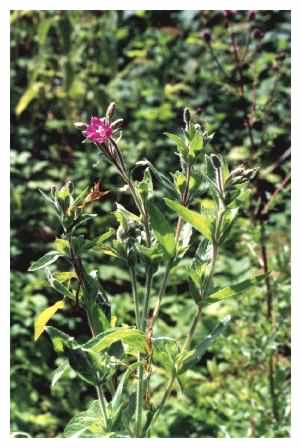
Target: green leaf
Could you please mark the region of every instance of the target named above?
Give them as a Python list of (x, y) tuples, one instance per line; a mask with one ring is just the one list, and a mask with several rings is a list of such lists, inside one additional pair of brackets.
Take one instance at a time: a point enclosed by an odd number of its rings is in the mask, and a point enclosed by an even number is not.
[(229, 323), (231, 318), (230, 316), (226, 316), (220, 323), (216, 325), (211, 334), (210, 334), (194, 349), (188, 352), (181, 353), (178, 357), (176, 363), (177, 373), (180, 374), (186, 370), (192, 367), (199, 362), (203, 355), (207, 350), (209, 346), (218, 336), (222, 334)]
[(114, 420), (116, 420), (120, 411), (122, 406), (126, 404), (122, 402), (122, 396), (124, 387), (129, 378), (129, 377), (133, 371), (134, 370), (142, 363), (138, 362), (135, 362), (129, 366), (122, 376), (121, 380), (120, 380), (112, 401), (112, 411), (114, 415)]
[(166, 132), (164, 134), (174, 143), (176, 144), (178, 148), (183, 150), (186, 151), (187, 149), (187, 147), (184, 140), (182, 138), (175, 134)]
[(19, 100), (15, 110), (16, 114), (16, 115), (20, 115), (28, 106), (33, 99), (38, 96), (39, 92), (43, 85), (43, 83), (41, 82), (34, 82), (34, 83), (30, 85), (22, 96)]
[(70, 248), (70, 242), (65, 239), (61, 239), (57, 238), (54, 242), (53, 245), (55, 250), (59, 252), (63, 255), (68, 255)]
[(52, 379), (51, 382), (51, 389), (53, 389), (60, 378), (62, 378), (65, 373), (71, 370), (69, 364), (70, 363), (66, 360), (58, 366), (56, 370), (53, 373)]
[(174, 210), (177, 214), (179, 216), (183, 219), (188, 222), (198, 231), (205, 237), (210, 240), (212, 238), (211, 233), (211, 220), (209, 217), (188, 209), (177, 202), (171, 200), (167, 198), (164, 198), (166, 205), (170, 208)]
[(75, 300), (75, 297), (71, 291), (70, 291), (52, 275), (49, 269), (47, 269), (47, 276), (49, 283), (51, 286), (53, 288), (60, 294), (64, 297), (70, 298), (71, 300)]
[(76, 279), (77, 277), (76, 273), (73, 271), (67, 271), (65, 272), (57, 272), (53, 274), (53, 276), (58, 282), (63, 283), (72, 279)]
[(92, 351), (84, 349), (82, 346), (74, 348), (65, 347), (64, 351), (68, 358), (69, 363), (73, 370), (78, 374), (81, 379), (90, 384), (95, 386), (101, 384), (105, 379), (109, 373), (110, 368), (103, 358), (102, 354), (96, 353)]
[(62, 256), (62, 254), (60, 252), (56, 251), (50, 251), (39, 259), (31, 264), (30, 268), (28, 270), (32, 272), (37, 270), (42, 269), (54, 263), (58, 258)]
[(75, 340), (73, 337), (52, 326), (47, 326), (46, 325), (45, 330), (49, 336), (53, 344), (55, 351), (59, 352), (63, 352), (65, 347), (70, 347), (74, 344)]
[(151, 223), (153, 229), (157, 240), (161, 246), (168, 257), (171, 258), (175, 255), (176, 248), (176, 244), (174, 230), (172, 226), (168, 222), (165, 218), (163, 213), (152, 203), (151, 203), (149, 208)]
[(143, 332), (139, 330), (134, 328), (116, 327), (116, 328), (108, 330), (96, 336), (82, 346), (83, 348), (90, 349), (96, 352), (102, 351), (111, 346), (115, 341), (121, 341), (129, 346), (129, 350), (135, 352), (146, 352), (146, 341), (145, 336)]
[(41, 312), (35, 320), (34, 329), (34, 340), (36, 341), (44, 331), (46, 326), (48, 322), (58, 310), (63, 308), (64, 306), (64, 302), (65, 301), (62, 300), (58, 301), (53, 305)]
[(160, 365), (166, 369), (166, 370), (173, 371), (175, 365), (175, 361), (177, 356), (179, 352), (179, 348), (176, 340), (172, 338), (168, 337), (156, 337), (152, 339), (153, 349), (153, 362)]
[(223, 288), (216, 291), (208, 296), (209, 301), (210, 300), (221, 300), (230, 298), (240, 294), (244, 291), (250, 288), (259, 284), (266, 276), (266, 274), (261, 274), (242, 282)]
[(193, 156), (195, 156), (195, 153), (203, 149), (204, 145), (204, 141), (202, 135), (198, 132), (196, 132), (193, 137), (191, 142), (189, 146), (189, 154)]
[(104, 429), (105, 425), (103, 419), (98, 400), (93, 400), (89, 405), (88, 409), (80, 413), (72, 418), (68, 423), (64, 430), (63, 436), (66, 438), (72, 437), (73, 438), (79, 438), (77, 437), (85, 438), (98, 437), (106, 435)]
[(168, 189), (171, 194), (175, 194), (175, 190), (172, 182), (165, 174), (160, 171), (150, 162), (146, 159), (136, 163), (136, 165), (140, 166), (141, 165), (147, 165), (150, 169), (151, 173), (154, 175), (158, 182), (159, 182), (167, 189)]

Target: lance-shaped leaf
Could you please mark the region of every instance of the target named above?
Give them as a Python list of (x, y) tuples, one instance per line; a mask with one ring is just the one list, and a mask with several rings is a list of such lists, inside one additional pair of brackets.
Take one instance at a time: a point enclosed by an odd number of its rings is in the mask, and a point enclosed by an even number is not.
[(27, 270), (32, 271), (34, 271), (45, 268), (46, 267), (54, 263), (58, 258), (62, 256), (62, 253), (61, 253), (57, 251), (50, 251), (39, 259), (31, 264), (30, 268)]
[(236, 284), (220, 289), (214, 292), (208, 296), (208, 300), (210, 301), (214, 301), (226, 299), (231, 298), (242, 293), (244, 291), (254, 286), (258, 285), (261, 281), (263, 279), (266, 277), (266, 274), (261, 274), (252, 278)]
[(82, 347), (88, 349), (92, 350), (96, 352), (100, 352), (106, 349), (116, 342), (121, 341), (129, 346), (129, 350), (133, 352), (146, 352), (146, 341), (145, 336), (143, 332), (139, 330), (134, 328), (116, 327), (116, 328), (108, 330), (105, 332), (99, 334), (83, 345)]
[(115, 420), (117, 419), (119, 414), (122, 407), (126, 405), (126, 402), (122, 403), (122, 396), (124, 387), (129, 378), (132, 373), (137, 367), (141, 365), (140, 361), (135, 363), (131, 364), (122, 376), (112, 400), (112, 407), (113, 419)]
[(79, 376), (82, 380), (94, 386), (99, 385), (103, 381), (104, 381), (109, 372), (110, 368), (102, 358), (101, 354), (88, 350), (84, 349), (81, 347), (72, 348), (66, 347), (64, 351), (67, 356), (69, 363), (72, 368)]
[(52, 379), (51, 382), (51, 389), (53, 389), (60, 378), (62, 378), (67, 372), (71, 371), (71, 369), (68, 361), (66, 360), (62, 363), (61, 363), (53, 373)]
[(62, 300), (58, 301), (53, 305), (49, 307), (40, 313), (38, 317), (35, 319), (34, 332), (34, 340), (36, 341), (44, 331), (46, 326), (48, 322), (58, 310), (63, 308), (64, 306), (64, 302), (65, 301)]
[(45, 326), (45, 330), (49, 336), (53, 344), (55, 351), (59, 352), (63, 352), (65, 347), (72, 347), (75, 341), (73, 337), (54, 327), (50, 326)]
[(174, 230), (165, 218), (163, 213), (153, 204), (151, 203), (149, 211), (150, 213), (151, 224), (155, 234), (157, 240), (163, 249), (168, 258), (172, 258), (175, 254), (176, 248), (176, 244)]
[(205, 237), (210, 240), (211, 238), (211, 223), (212, 221), (209, 216), (203, 215), (194, 211), (190, 210), (177, 202), (171, 200), (165, 197), (165, 202), (167, 206), (176, 212), (178, 216), (179, 216), (185, 221), (189, 223), (198, 231)]
[(47, 277), (50, 285), (59, 293), (63, 296), (71, 299), (74, 300), (75, 298), (72, 292), (67, 288), (51, 274), (50, 270), (47, 269)]
[(192, 367), (199, 362), (203, 355), (207, 350), (209, 346), (216, 338), (222, 334), (230, 321), (231, 317), (227, 315), (213, 330), (196, 348), (188, 352), (184, 352), (178, 355), (176, 365), (178, 375), (182, 373), (186, 370)]
[(74, 416), (68, 423), (64, 430), (63, 437), (67, 438), (71, 438), (86, 437), (86, 438), (97, 437), (106, 435), (104, 430), (105, 424), (98, 400), (93, 400), (89, 405), (88, 409)]

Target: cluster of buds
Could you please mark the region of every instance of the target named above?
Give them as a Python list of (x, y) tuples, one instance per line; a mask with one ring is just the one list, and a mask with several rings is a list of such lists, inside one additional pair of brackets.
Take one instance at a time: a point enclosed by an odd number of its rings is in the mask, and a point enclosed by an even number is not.
[(112, 122), (111, 121), (113, 115), (116, 107), (114, 102), (108, 106), (105, 117), (92, 116), (88, 124), (80, 122), (74, 123), (76, 127), (81, 129), (85, 138), (84, 142), (88, 141), (94, 143), (100, 150), (116, 167), (119, 173), (124, 180), (126, 180), (128, 176), (123, 158), (118, 146), (117, 143), (121, 135), (121, 128), (123, 124), (123, 119), (118, 119)]
[(258, 170), (257, 168), (253, 169), (247, 169), (242, 165), (232, 171), (226, 181), (225, 186), (226, 187), (231, 188), (232, 186), (240, 184), (251, 181), (256, 177)]

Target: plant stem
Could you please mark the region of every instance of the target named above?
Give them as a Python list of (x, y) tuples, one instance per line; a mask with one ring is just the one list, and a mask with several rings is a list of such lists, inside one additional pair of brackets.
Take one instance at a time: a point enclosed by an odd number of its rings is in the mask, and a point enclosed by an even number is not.
[(101, 411), (102, 412), (106, 428), (105, 427), (106, 431), (108, 427), (108, 416), (107, 416), (105, 400), (102, 387), (99, 385), (97, 385), (96, 388), (98, 399)]
[(150, 325), (151, 333), (153, 328), (156, 319), (157, 319), (159, 313), (161, 302), (162, 299), (165, 293), (169, 273), (171, 268), (172, 260), (169, 260), (166, 266), (164, 275), (159, 293), (157, 302), (154, 309), (152, 316), (150, 320)]
[(138, 299), (137, 292), (137, 288), (136, 275), (135, 270), (131, 267), (130, 266), (129, 270), (131, 281), (132, 289), (132, 293), (135, 309), (135, 314), (136, 326), (138, 330), (140, 328), (139, 309)]
[(145, 292), (143, 306), (141, 318), (141, 322), (140, 320), (142, 330), (145, 331), (147, 324), (147, 318), (148, 314), (149, 304), (151, 289), (153, 273), (152, 272), (152, 268), (148, 266), (146, 270), (146, 277)]
[[(143, 373), (144, 369), (143, 365), (140, 365), (137, 372), (138, 374), (137, 392), (136, 397), (136, 437), (140, 437), (141, 435), (142, 418), (143, 402)], [(139, 352), (138, 361), (141, 362), (141, 355)]]

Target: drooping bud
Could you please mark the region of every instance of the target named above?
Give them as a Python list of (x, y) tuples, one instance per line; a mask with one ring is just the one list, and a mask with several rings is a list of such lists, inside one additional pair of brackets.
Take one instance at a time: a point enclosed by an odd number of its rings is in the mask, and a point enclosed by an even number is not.
[(252, 10), (248, 11), (248, 16), (249, 20), (254, 20), (256, 17), (256, 12), (255, 10)]
[(191, 115), (189, 110), (186, 106), (184, 109), (183, 115), (183, 119), (187, 127), (189, 127), (190, 122), (191, 118)]
[(210, 43), (211, 41), (211, 36), (212, 38), (210, 30), (207, 29), (202, 32), (202, 38), (206, 41), (204, 42)]
[(106, 112), (106, 116), (108, 120), (111, 120), (112, 117), (116, 108), (116, 105), (113, 101), (108, 107)]
[(66, 186), (70, 194), (72, 194), (72, 193), (74, 190), (74, 186), (72, 181), (67, 181)]
[(225, 18), (229, 20), (230, 20), (234, 17), (235, 13), (235, 11), (233, 10), (224, 10), (223, 13)]
[(254, 29), (253, 33), (253, 37), (257, 40), (261, 40), (264, 36), (264, 35), (263, 31), (258, 28)]

